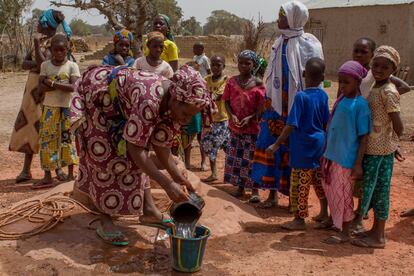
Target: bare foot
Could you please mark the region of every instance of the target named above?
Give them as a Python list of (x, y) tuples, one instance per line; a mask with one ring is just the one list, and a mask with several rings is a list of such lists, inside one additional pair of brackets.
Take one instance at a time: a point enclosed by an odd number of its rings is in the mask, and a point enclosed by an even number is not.
[(68, 176), (64, 173), (62, 169), (58, 169), (54, 172), (56, 173), (56, 178), (60, 181), (66, 181), (68, 180)]
[(25, 182), (31, 180), (32, 180), (32, 176), (30, 172), (26, 171), (22, 171), (16, 178), (16, 183), (20, 183)]
[(333, 226), (333, 222), (331, 218), (329, 216), (328, 218), (320, 222), (318, 222), (314, 228), (315, 229), (319, 230), (323, 230), (331, 228)]
[(299, 219), (295, 218), (293, 221), (286, 223), (280, 226), (286, 230), (295, 231), (306, 230), (306, 224), (304, 220), (303, 219)]
[(116, 225), (115, 225), (110, 217), (106, 215), (101, 215), (100, 218), (100, 224), (96, 230), (97, 235), (105, 242), (116, 246), (124, 246), (128, 245), (129, 242), (127, 237), (122, 233)]
[(414, 216), (414, 209), (409, 209), (411, 210), (408, 210), (401, 212), (400, 217), (409, 217)]
[(237, 198), (240, 198), (244, 196), (245, 194), (244, 188), (239, 187), (236, 192), (232, 193), (231, 195)]
[(200, 169), (203, 173), (204, 172), (208, 170), (208, 167), (206, 163), (202, 163)]
[(209, 182), (213, 182), (217, 180), (218, 180), (217, 176), (212, 174), (212, 176), (211, 174), (208, 178), (202, 179), (202, 181), (207, 183)]
[(31, 188), (34, 189), (44, 189), (49, 188), (54, 186), (53, 180), (51, 176), (45, 176), (44, 178), (40, 180), (33, 184)]
[(316, 222), (321, 222), (326, 220), (329, 219), (329, 216), (326, 214), (321, 213), (316, 216), (312, 217), (312, 220)]
[(385, 247), (385, 242), (384, 240), (380, 241), (370, 236), (367, 236), (367, 237), (356, 239), (351, 241), (351, 244), (356, 246), (359, 247), (367, 248), (384, 249)]

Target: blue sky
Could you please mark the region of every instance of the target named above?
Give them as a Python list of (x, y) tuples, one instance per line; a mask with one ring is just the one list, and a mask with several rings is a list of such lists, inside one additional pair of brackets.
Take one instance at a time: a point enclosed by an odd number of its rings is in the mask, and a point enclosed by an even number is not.
[[(278, 10), (282, 2), (287, 2), (287, 0), (177, 0), (178, 3), (183, 10), (184, 14), (184, 18), (188, 18), (192, 16), (196, 17), (198, 21), (205, 23), (207, 18), (213, 10), (223, 9), (245, 18), (257, 17), (259, 12), (266, 22), (268, 22), (276, 20)], [(91, 11), (83, 12), (79, 10), (70, 8), (60, 8), (65, 14), (69, 21), (73, 18), (80, 18), (87, 21), (88, 23), (96, 25), (101, 24), (106, 22), (104, 17), (99, 15), (98, 11)], [(35, 0), (33, 8), (47, 9), (50, 5), (48, 0)], [(302, 0), (303, 3), (307, 1)]]

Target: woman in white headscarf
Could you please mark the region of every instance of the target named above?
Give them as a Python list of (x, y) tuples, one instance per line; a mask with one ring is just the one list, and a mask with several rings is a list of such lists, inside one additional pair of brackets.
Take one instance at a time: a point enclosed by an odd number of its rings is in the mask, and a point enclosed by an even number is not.
[[(289, 149), (288, 145), (282, 146), (275, 152), (274, 156), (267, 156), (265, 151), (268, 146), (275, 142), (278, 137), (281, 133), (297, 92), (305, 89), (305, 83), (303, 77), (303, 73), (307, 60), (313, 57), (323, 58), (322, 46), (316, 37), (311, 34), (304, 32), (304, 27), (309, 17), (308, 10), (305, 5), (297, 1), (292, 1), (282, 5), (279, 12), (278, 26), (282, 34), (275, 42), (273, 46), (268, 68), (265, 77), (267, 99), (264, 107), (264, 111), (261, 120), (261, 128), (257, 144), (252, 172), (252, 177), (254, 181), (260, 184), (262, 188), (271, 190), (268, 198), (261, 206), (269, 208), (277, 205), (277, 190), (289, 196), (290, 176), (291, 170), (289, 166)], [(317, 189), (318, 196), (323, 197), (323, 189)]]

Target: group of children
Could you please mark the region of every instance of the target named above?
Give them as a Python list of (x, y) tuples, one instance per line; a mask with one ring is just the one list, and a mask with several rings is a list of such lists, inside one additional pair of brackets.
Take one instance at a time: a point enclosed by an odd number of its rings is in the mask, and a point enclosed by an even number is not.
[[(398, 146), (403, 127), (400, 116), (399, 93), (407, 92), (402, 84), (392, 76), (399, 64), (400, 58), (398, 52), (390, 46), (382, 46), (376, 49), (374, 41), (365, 38), (357, 41), (354, 46), (354, 60), (345, 63), (338, 69), (338, 99), (329, 113), (328, 97), (321, 87), (325, 72), (325, 62), (319, 58), (312, 58), (307, 61), (304, 76), (306, 89), (296, 94), (284, 127), (276, 142), (267, 148), (266, 154), (271, 155), (280, 147), (288, 143), (290, 151), (289, 164), (292, 169), (290, 181), (290, 206), (295, 218), (284, 227), (291, 230), (305, 229), (305, 219), (308, 215), (308, 199), (310, 186), (314, 185), (321, 203), (321, 216), (326, 219), (328, 205), (333, 224), (340, 233), (323, 241), (334, 245), (349, 241), (353, 229), (358, 237), (351, 242), (357, 246), (383, 248), (385, 244), (384, 233), (389, 210), (390, 187), (394, 158), (402, 159)], [(261, 62), (255, 52), (248, 50), (242, 51), (238, 56), (238, 75), (229, 77), (224, 74), (226, 63), (224, 57), (215, 55), (209, 60), (204, 53), (204, 45), (197, 42), (194, 46), (194, 59), (190, 64), (205, 78), (208, 90), (216, 102), (218, 109), (209, 128), (202, 129), (200, 113), (195, 116), (189, 125), (183, 127), (181, 138), (186, 166), (190, 168), (192, 139), (197, 136), (202, 156), (201, 169), (206, 170), (206, 157), (210, 160), (211, 175), (203, 181), (210, 182), (218, 179), (216, 161), (219, 150), (224, 149), (226, 156), (224, 174), (225, 182), (238, 186), (235, 196), (241, 196), (246, 188), (252, 188), (251, 202), (259, 202), (258, 185), (251, 178), (252, 159), (256, 149), (256, 141), (260, 129), (259, 122), (265, 101), (265, 85), (255, 74)], [(67, 59), (68, 41), (64, 35), (57, 34), (53, 38), (51, 44), (51, 59), (41, 65), (38, 93), (44, 100), (43, 113), (40, 128), (40, 161), (46, 175), (39, 185), (52, 185), (51, 171), (55, 171), (60, 180), (73, 179), (73, 165), (77, 163), (76, 151), (71, 144), (69, 113), (70, 96), (73, 86), (80, 74), (78, 66)], [(114, 40), (115, 49), (104, 58), (103, 64), (131, 66), (144, 71), (149, 71), (169, 79), (173, 76), (173, 67), (161, 58), (164, 48), (165, 35), (157, 30), (148, 34), (146, 44), (148, 54), (135, 60), (131, 57), (130, 46), (133, 38), (130, 32), (123, 30), (116, 33)], [(376, 219), (371, 230), (366, 232), (361, 229), (362, 218), (372, 208)], [(353, 195), (358, 189), (360, 200), (355, 218)], [(61, 168), (69, 166), (69, 176), (64, 175)]]

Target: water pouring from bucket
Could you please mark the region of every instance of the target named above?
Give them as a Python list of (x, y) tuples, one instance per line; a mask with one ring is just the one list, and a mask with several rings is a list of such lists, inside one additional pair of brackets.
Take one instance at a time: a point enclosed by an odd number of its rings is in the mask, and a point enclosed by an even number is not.
[(201, 197), (195, 193), (189, 193), (189, 201), (176, 204), (170, 208), (170, 215), (174, 223), (174, 227), (167, 230), (167, 233), (170, 237), (172, 257), (172, 268), (181, 272), (195, 272), (200, 270), (204, 253), (207, 240), (211, 233), (210, 229), (204, 226), (195, 226), (201, 216), (205, 203)]

